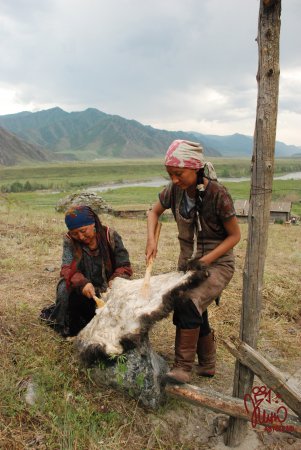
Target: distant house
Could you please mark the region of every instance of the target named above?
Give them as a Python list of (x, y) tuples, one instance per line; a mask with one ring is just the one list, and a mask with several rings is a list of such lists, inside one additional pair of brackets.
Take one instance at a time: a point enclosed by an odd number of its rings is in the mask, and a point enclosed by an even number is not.
[[(281, 221), (286, 222), (290, 220), (291, 216), (291, 202), (271, 202), (270, 211), (270, 222)], [(245, 222), (248, 220), (249, 206), (249, 200), (235, 200), (234, 205), (238, 219), (243, 222)]]
[(135, 217), (142, 218), (146, 218), (147, 216), (147, 211), (146, 209), (140, 210), (136, 210), (132, 209), (134, 210), (112, 210), (111, 214), (117, 217), (126, 218), (137, 218)]

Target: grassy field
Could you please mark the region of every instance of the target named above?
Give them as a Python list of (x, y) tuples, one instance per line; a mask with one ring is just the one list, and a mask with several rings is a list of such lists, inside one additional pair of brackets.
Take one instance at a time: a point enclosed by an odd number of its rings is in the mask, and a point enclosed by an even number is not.
[[(73, 192), (85, 189), (87, 187), (141, 181), (148, 181), (161, 176), (168, 180), (161, 160), (157, 159), (151, 160), (118, 160), (96, 161), (92, 163), (83, 162), (12, 167), (0, 167), (0, 189), (6, 196), (5, 205), (14, 203), (24, 207), (30, 207), (36, 209), (47, 209), (54, 208), (59, 199)], [(122, 207), (141, 208), (147, 207), (155, 201), (160, 188), (137, 187), (132, 188), (125, 185), (124, 189), (111, 189), (100, 195), (113, 207), (118, 208)], [(272, 199), (280, 201), (292, 201), (292, 214), (301, 216), (301, 180), (274, 180)], [(236, 160), (232, 159), (212, 158), (214, 164), (219, 177), (243, 177), (250, 176), (250, 161), (246, 159)], [(232, 182), (224, 181), (234, 199), (249, 199), (250, 181)], [(275, 175), (290, 172), (301, 171), (301, 160), (279, 159), (275, 165)]]
[[(99, 194), (105, 201), (115, 209), (146, 209), (157, 200), (161, 187), (123, 187), (125, 188), (111, 189)], [(69, 194), (79, 190), (73, 190), (69, 188), (69, 190), (58, 192), (44, 190), (29, 192), (2, 194), (2, 203), (8, 208), (13, 204), (25, 208), (49, 210), (54, 209), (58, 201)], [(274, 180), (273, 187), (272, 200), (277, 201), (292, 201), (292, 214), (301, 217), (301, 180)], [(250, 189), (250, 181), (243, 181), (241, 182), (225, 182), (223, 183), (228, 189), (234, 200), (239, 199), (249, 199)]]
[(110, 161), (112, 162), (78, 163), (58, 164), (29, 167), (13, 167), (0, 169), (0, 186), (10, 186), (17, 181), (23, 185), (27, 182), (34, 187), (45, 189), (60, 189), (67, 190), (71, 188), (79, 188), (93, 185), (97, 185), (113, 183), (120, 183), (128, 181), (145, 180), (153, 178), (155, 176), (162, 176), (164, 172), (162, 165), (159, 161), (133, 161), (129, 162), (125, 161)]
[[(20, 190), (41, 189), (56, 189), (67, 190), (89, 186), (140, 180), (149, 180), (161, 176), (167, 176), (163, 166), (163, 160), (155, 159), (149, 160), (122, 160), (94, 161), (90, 163), (82, 162), (40, 165), (32, 166), (0, 167), (0, 190), (9, 192), (11, 188)], [(250, 161), (247, 159), (233, 159), (211, 158), (219, 177), (243, 177), (250, 176)], [(279, 159), (275, 165), (275, 175), (279, 175), (290, 172), (301, 171), (301, 160)]]
[[(0, 373), (0, 448), (7, 450), (35, 449), (58, 450), (182, 449), (189, 450), (215, 448), (221, 439), (212, 431), (215, 414), (207, 410), (169, 399), (166, 405), (157, 411), (147, 411), (124, 393), (95, 386), (89, 376), (89, 371), (79, 366), (72, 343), (61, 338), (37, 319), (41, 308), (53, 302), (60, 269), (61, 243), (65, 228), (62, 214), (55, 213), (52, 207), (36, 210), (29, 205), (11, 203), (9, 207), (2, 202), (0, 206), (0, 271), (1, 275), (0, 294), (0, 336), (2, 355)], [(300, 306), (301, 237), (300, 228), (270, 225), (263, 295), (263, 307), (258, 347), (264, 356), (283, 371), (293, 374), (300, 368), (301, 311)], [(237, 265), (235, 276), (223, 294), (220, 307), (211, 306), (209, 312), (211, 324), (215, 330), (218, 341), (218, 355), (217, 374), (213, 379), (201, 380), (194, 375), (191, 383), (231, 395), (234, 365), (234, 359), (222, 345), (222, 339), (239, 333), (243, 265), (246, 246), (246, 225), (242, 225), (243, 238), (235, 250)], [(144, 254), (146, 223), (141, 219), (122, 219), (104, 215), (103, 221), (115, 227), (121, 234), (130, 253), (136, 278), (142, 278), (145, 269)], [(165, 222), (162, 227), (158, 257), (154, 266), (154, 274), (175, 270), (177, 252), (176, 225), (172, 222)], [(155, 325), (150, 337), (153, 347), (171, 363), (173, 358), (174, 328), (170, 317)], [(298, 441), (280, 434), (275, 441), (265, 433), (257, 432), (263, 449), (297, 449)], [(30, 397), (31, 389), (36, 395)]]
[[(129, 208), (132, 206), (138, 207), (140, 205), (148, 206), (154, 202), (158, 197), (158, 192), (160, 192), (160, 188), (139, 187), (139, 188), (127, 187), (113, 190), (113, 189), (107, 191), (100, 195), (112, 206), (117, 208), (129, 206)], [(277, 201), (292, 201), (292, 213), (301, 216), (301, 180), (274, 180), (273, 187), (272, 200)], [(234, 182), (225, 182), (222, 183), (226, 186), (234, 200), (239, 199), (249, 199), (250, 191), (250, 181)]]
[[(46, 190), (0, 194), (0, 337), (2, 356), (0, 371), (0, 449), (7, 450), (35, 449), (46, 450), (118, 450), (175, 449), (190, 450), (215, 448), (221, 440), (212, 431), (215, 413), (170, 399), (159, 411), (147, 411), (124, 393), (95, 386), (89, 375), (89, 371), (79, 366), (72, 343), (62, 339), (38, 320), (40, 309), (54, 301), (56, 285), (59, 277), (62, 237), (65, 231), (63, 215), (54, 211), (58, 199), (79, 188), (84, 184), (91, 185), (102, 183), (151, 179), (164, 174), (161, 161), (144, 162), (114, 163), (116, 170), (112, 172), (112, 161), (98, 163), (37, 167), (0, 169), (1, 185), (11, 184), (16, 181), (45, 184), (52, 188), (64, 185), (64, 191), (56, 193)], [(301, 235), (299, 226), (270, 225), (263, 294), (263, 307), (258, 347), (264, 356), (283, 371), (293, 374), (300, 368), (301, 311), (300, 307)], [(222, 345), (222, 339), (239, 333), (243, 270), (247, 232), (247, 225), (241, 225), (243, 238), (235, 250), (237, 269), (233, 279), (223, 294), (221, 305), (209, 307), (210, 321), (215, 330), (218, 341), (218, 363), (216, 376), (209, 380), (200, 380), (194, 374), (192, 383), (231, 395), (234, 366), (234, 359)], [(144, 219), (121, 219), (104, 214), (102, 220), (119, 231), (130, 253), (136, 279), (142, 278), (145, 270), (144, 253), (146, 234), (146, 224)], [(115, 208), (147, 208), (157, 197), (160, 188), (135, 188), (126, 187), (99, 194)], [(157, 274), (175, 270), (177, 255), (177, 231), (174, 222), (165, 222), (162, 227), (159, 250), (153, 273)], [(172, 363), (173, 353), (174, 328), (170, 317), (155, 325), (150, 337), (154, 349)], [(293, 201), (293, 211), (300, 216), (301, 181), (276, 181), (274, 183), (273, 198)], [(288, 445), (287, 436), (278, 436), (276, 440), (259, 431), (257, 434), (264, 449), (286, 449)], [(234, 198), (249, 198), (249, 182), (226, 183)], [(289, 448), (298, 449), (298, 441), (292, 441)], [(241, 164), (248, 168), (249, 161), (245, 161)], [(36, 398), (29, 397), (32, 389)]]

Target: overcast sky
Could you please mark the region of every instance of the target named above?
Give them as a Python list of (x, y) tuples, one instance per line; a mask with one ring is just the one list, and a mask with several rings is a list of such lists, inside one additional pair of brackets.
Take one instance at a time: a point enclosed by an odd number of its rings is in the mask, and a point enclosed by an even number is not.
[[(0, 115), (26, 111), (36, 111), (58, 106), (69, 112), (94, 107), (108, 114), (117, 114), (160, 129), (195, 131), (206, 134), (224, 135), (238, 133), (253, 135), (256, 117), (258, 52), (256, 39), (258, 24), (259, 0), (25, 0), (0, 0)], [(301, 146), (301, 41), (300, 36), (301, 0), (282, 0), (282, 14), (280, 60), (281, 72), (277, 140)]]

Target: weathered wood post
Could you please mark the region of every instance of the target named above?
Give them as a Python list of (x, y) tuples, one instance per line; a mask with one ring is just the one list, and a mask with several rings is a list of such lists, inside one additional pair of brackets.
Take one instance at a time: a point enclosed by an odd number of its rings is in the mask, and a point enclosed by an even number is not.
[[(279, 75), (279, 51), (281, 0), (261, 0), (260, 5), (258, 27), (258, 49), (259, 57), (257, 78), (258, 89), (256, 123), (254, 137), (250, 198), (248, 241), (243, 277), (243, 301), (241, 317), (240, 339), (256, 349), (261, 310), (263, 278), (268, 236), (268, 230), (274, 166), (274, 156), (278, 103)], [(254, 375), (252, 371), (237, 361), (235, 370), (233, 396), (243, 398), (246, 393), (250, 393), (252, 388)], [(225, 438), (226, 445), (233, 446), (239, 445), (247, 431), (247, 422), (241, 419), (231, 418)]]

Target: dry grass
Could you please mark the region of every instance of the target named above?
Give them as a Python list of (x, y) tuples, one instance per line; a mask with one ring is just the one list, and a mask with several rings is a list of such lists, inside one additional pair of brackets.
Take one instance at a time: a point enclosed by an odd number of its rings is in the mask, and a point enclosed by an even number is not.
[[(208, 441), (208, 436), (205, 432), (213, 415), (208, 411), (169, 400), (166, 406), (156, 413), (145, 411), (133, 400), (114, 390), (96, 388), (89, 378), (89, 372), (79, 368), (71, 343), (62, 339), (39, 322), (38, 317), (41, 308), (54, 301), (56, 284), (58, 279), (61, 254), (61, 241), (65, 228), (62, 215), (52, 212), (23, 212), (12, 208), (2, 212), (0, 224), (0, 269), (1, 273), (0, 296), (0, 338), (3, 355), (0, 371), (0, 448), (17, 450), (30, 448), (39, 449), (193, 449), (214, 448), (215, 437)], [(300, 344), (301, 314), (300, 299), (301, 239), (299, 226), (287, 228), (280, 225), (272, 225), (270, 233), (263, 297), (263, 308), (259, 344), (260, 350), (272, 363), (281, 369), (292, 373), (300, 367)], [(220, 307), (210, 306), (210, 320), (219, 341), (231, 335), (238, 335), (242, 286), (242, 274), (246, 241), (246, 225), (242, 227), (244, 237), (236, 249), (237, 269), (233, 280), (223, 294)], [(130, 252), (136, 278), (142, 277), (145, 269), (144, 254), (146, 231), (145, 221), (138, 219), (121, 219), (105, 216), (102, 220), (119, 231)], [(176, 225), (167, 221), (162, 227), (158, 256), (153, 269), (153, 274), (175, 270), (178, 251), (176, 240)], [(200, 380), (194, 377), (192, 383), (205, 386), (231, 394), (234, 362), (233, 358), (222, 345), (218, 345), (218, 368), (216, 376), (210, 380)], [(151, 333), (151, 340), (155, 350), (172, 361), (173, 351), (174, 328), (169, 317), (155, 326)], [(31, 382), (36, 386), (37, 400), (34, 405), (26, 404), (24, 397)]]

